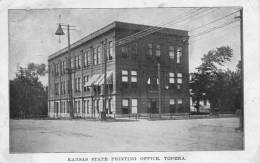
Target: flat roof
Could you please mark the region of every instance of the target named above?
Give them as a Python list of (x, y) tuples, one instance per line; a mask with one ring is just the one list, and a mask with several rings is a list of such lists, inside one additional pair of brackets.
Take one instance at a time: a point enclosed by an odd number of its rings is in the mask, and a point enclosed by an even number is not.
[[(137, 24), (123, 22), (115, 21), (106, 26), (90, 34), (75, 42), (70, 45), (71, 49), (73, 49), (103, 34), (104, 33), (116, 28), (134, 30), (141, 31), (152, 27), (159, 28), (163, 28), (159, 30), (160, 32), (161, 33), (177, 35), (182, 36), (188, 36), (188, 31), (174, 29), (161, 27), (156, 26), (152, 26)], [(48, 57), (48, 60), (50, 60), (68, 51), (68, 47), (66, 47), (52, 54)]]

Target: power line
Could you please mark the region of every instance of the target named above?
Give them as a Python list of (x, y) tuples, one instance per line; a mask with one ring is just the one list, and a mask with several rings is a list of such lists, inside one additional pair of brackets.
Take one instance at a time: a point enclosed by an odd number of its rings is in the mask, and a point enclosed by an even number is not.
[[(193, 39), (188, 40), (191, 41), (194, 43), (196, 41), (198, 41), (204, 38), (196, 39), (195, 38)], [(235, 22), (232, 23), (225, 26), (227, 26), (235, 23)], [(225, 30), (223, 29), (221, 30), (219, 31), (221, 31)], [(193, 44), (191, 42), (188, 44)], [(215, 30), (217, 30), (216, 28)], [(207, 34), (206, 32), (205, 34)], [(202, 35), (204, 35), (203, 33)], [(236, 20), (236, 22), (237, 22), (237, 21)], [(222, 28), (223, 28), (223, 27), (222, 26)], [(208, 31), (208, 33), (209, 33), (209, 32)], [(199, 37), (199, 36), (198, 35), (198, 37)]]
[[(216, 7), (215, 9), (209, 10), (209, 12), (205, 14), (203, 14), (197, 17), (196, 15), (192, 15), (189, 19), (193, 18), (194, 21), (194, 16), (196, 20), (197, 19), (203, 17), (201, 16), (207, 15), (212, 12), (216, 12), (214, 11), (218, 9)], [(186, 24), (184, 24), (178, 27), (175, 27), (179, 29), (184, 27), (188, 25)], [(190, 20), (186, 20), (183, 22), (188, 21)]]
[[(157, 28), (153, 30), (146, 33), (143, 33), (137, 36), (139, 37), (135, 38), (131, 39), (133, 40), (129, 40), (127, 41), (122, 43), (116, 44), (116, 46), (120, 45), (133, 41), (135, 39), (144, 37), (150, 34), (160, 30), (164, 29), (164, 27), (157, 27)], [(179, 18), (179, 19), (169, 22), (165, 24), (164, 25), (164, 26), (168, 24), (177, 23), (177, 22), (180, 18), (182, 22), (184, 18), (182, 17)], [(196, 11), (192, 13), (190, 13), (194, 15), (191, 15), (194, 16), (200, 14), (201, 14), (201, 12), (197, 10), (198, 11)], [(191, 16), (190, 14), (189, 15), (185, 15), (185, 17), (190, 16)], [(203, 11), (202, 9), (202, 12), (205, 12), (205, 10)], [(211, 9), (206, 9), (209, 10), (213, 10)], [(199, 13), (196, 13), (197, 12)]]
[[(118, 42), (126, 40), (134, 36), (136, 36), (145, 32), (154, 30), (155, 29), (160, 28), (158, 27), (150, 27), (146, 29), (138, 32), (134, 34), (128, 36), (118, 40), (116, 41)], [(193, 9), (189, 10), (189, 11), (184, 13), (184, 14), (187, 13), (191, 12)], [(179, 19), (181, 18), (183, 14), (176, 16), (180, 18)], [(195, 11), (202, 10), (200, 9), (196, 9)], [(163, 24), (164, 25), (167, 23)]]
[(192, 35), (191, 37), (193, 37), (190, 39), (193, 39), (202, 35), (213, 31), (217, 29), (222, 28), (230, 24), (232, 24), (238, 21), (239, 20), (235, 20), (228, 22), (224, 24), (222, 24), (218, 26), (214, 27), (200, 33)]
[(198, 29), (204, 27), (202, 26), (206, 26), (213, 23), (221, 20), (234, 14), (240, 11), (238, 10), (222, 17), (209, 22), (210, 23), (207, 23), (203, 25), (196, 27), (191, 30), (189, 30), (191, 31), (189, 32), (194, 31)]
[[(190, 40), (191, 40), (195, 38), (210, 32), (220, 28), (222, 28), (230, 24), (232, 24), (236, 22), (237, 21), (230, 21), (232, 22), (228, 22), (224, 24), (222, 24), (219, 26), (214, 27), (202, 32), (198, 33), (199, 34), (195, 34), (191, 36), (190, 35)], [(225, 16), (214, 20), (210, 22), (205, 25), (201, 25), (200, 27), (196, 27), (197, 29), (199, 28), (203, 28), (201, 27), (217, 22), (215, 21), (220, 21), (220, 20), (225, 18), (229, 16), (234, 14), (235, 13), (239, 11), (236, 11), (231, 13), (227, 15), (225, 15)], [(176, 40), (178, 41), (182, 41), (185, 39), (178, 39), (180, 40)]]
[[(234, 14), (239, 11), (240, 10), (233, 12), (220, 18), (214, 20), (208, 23), (195, 28), (189, 31), (194, 31), (198, 29), (208, 25), (216, 22), (221, 20)], [(140, 34), (136, 36), (142, 37), (146, 36), (150, 34), (160, 30), (164, 28), (162, 27), (157, 27), (159, 28), (152, 30), (154, 31), (150, 31), (150, 33), (146, 34), (148, 33), (143, 34), (142, 35), (142, 31), (140, 32), (137, 33), (141, 33), (141, 34)], [(125, 43), (120, 43), (116, 44), (116, 46), (121, 45), (127, 43), (127, 42), (123, 42)], [(199, 14), (198, 12), (196, 15), (192, 15), (190, 16), (195, 16)], [(166, 24), (170, 24), (173, 22), (168, 22), (170, 23), (166, 23)], [(128, 42), (133, 41), (134, 40), (128, 40)], [(128, 36), (128, 39), (130, 36), (130, 39), (132, 35)], [(136, 35), (135, 33), (134, 35)]]
[[(183, 21), (184, 18), (183, 17), (179, 17), (179, 18), (174, 20), (175, 21), (171, 21), (162, 25), (159, 26), (161, 27), (150, 27), (153, 29), (146, 31), (148, 32), (144, 32), (142, 31), (138, 32), (138, 34), (134, 34), (127, 37), (131, 39), (134, 39), (132, 38), (137, 39), (135, 38), (134, 38), (134, 35), (136, 35), (135, 37), (139, 38), (142, 37), (146, 36), (150, 34), (160, 30), (165, 28), (162, 26), (165, 26), (169, 24), (176, 23), (178, 23), (176, 22), (180, 19)], [(134, 40), (126, 40), (126, 41), (125, 40), (121, 41), (123, 40), (119, 40), (116, 42), (116, 46), (124, 44), (128, 42), (132, 41)], [(198, 10), (202, 10), (200, 9), (202, 8), (196, 10), (196, 11), (184, 16), (184, 17), (191, 16), (190, 14), (194, 14), (195, 13), (200, 11)], [(197, 14), (194, 15), (197, 15), (201, 13), (197, 13)], [(206, 10), (210, 10), (212, 9), (208, 9)], [(201, 11), (204, 12), (206, 11)], [(123, 41), (124, 41), (125, 41), (124, 43)]]

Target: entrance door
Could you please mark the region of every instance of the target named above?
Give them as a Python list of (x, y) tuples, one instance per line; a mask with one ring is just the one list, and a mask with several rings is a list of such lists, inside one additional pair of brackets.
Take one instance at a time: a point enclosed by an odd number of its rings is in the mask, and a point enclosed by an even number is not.
[(176, 104), (175, 99), (170, 99), (170, 103), (169, 101), (170, 107), (170, 113), (176, 113)]
[(138, 106), (137, 99), (131, 99), (131, 109), (133, 114), (139, 113), (138, 112), (137, 110)]
[(151, 102), (151, 106), (150, 104), (151, 108), (151, 113), (158, 113), (157, 104), (158, 103), (154, 100), (152, 101)]

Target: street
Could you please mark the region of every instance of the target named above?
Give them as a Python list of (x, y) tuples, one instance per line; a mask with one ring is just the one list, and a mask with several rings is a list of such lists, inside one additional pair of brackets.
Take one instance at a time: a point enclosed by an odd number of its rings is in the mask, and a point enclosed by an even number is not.
[(120, 121), (102, 121), (80, 120), (10, 120), (10, 152), (14, 153), (55, 152), (102, 152), (125, 151), (191, 151), (226, 150), (242, 150), (243, 142), (243, 137), (241, 132), (235, 132), (235, 128), (238, 127), (239, 122), (239, 118), (218, 118), (214, 119), (201, 119), (179, 120), (157, 120), (153, 121), (143, 120), (134, 121), (125, 119)]

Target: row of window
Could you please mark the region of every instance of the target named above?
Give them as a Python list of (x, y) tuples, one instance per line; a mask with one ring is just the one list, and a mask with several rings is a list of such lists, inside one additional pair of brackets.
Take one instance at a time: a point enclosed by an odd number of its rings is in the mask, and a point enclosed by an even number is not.
[[(127, 87), (127, 83), (130, 81), (132, 84), (132, 86), (137, 87), (138, 77), (138, 72), (134, 70), (129, 71), (127, 70), (122, 70), (122, 75), (121, 73), (122, 78), (121, 79), (124, 86)], [(180, 83), (181, 85), (183, 81), (183, 77), (182, 73), (177, 73), (169, 72), (168, 81), (170, 85), (176, 83), (178, 84), (178, 87), (176, 88), (180, 89), (181, 88)], [(59, 89), (62, 89), (61, 90), (60, 94), (66, 94), (66, 81), (62, 81), (59, 88), (59, 83), (55, 83), (54, 87), (55, 93), (55, 95), (59, 95)], [(75, 89), (75, 92), (81, 92), (82, 90), (82, 84), (80, 76), (74, 79), (74, 85), (73, 89)], [(158, 77), (149, 77), (148, 75), (147, 81), (147, 85), (150, 86), (155, 86), (159, 84), (159, 82)], [(83, 86), (86, 85), (89, 79), (89, 75), (87, 75), (83, 77)], [(88, 91), (90, 90), (86, 87), (84, 87), (84, 92)]]
[(54, 69), (55, 75), (57, 75), (61, 74), (61, 75), (66, 73), (66, 61), (62, 61), (62, 62), (55, 64), (55, 68)]
[[(82, 63), (84, 67), (88, 67), (91, 63), (95, 64), (93, 65), (101, 64), (101, 60), (102, 48), (101, 46), (96, 46), (98, 47), (93, 48), (93, 53), (92, 53), (91, 54), (91, 49), (88, 49), (85, 51), (82, 50), (81, 53), (83, 54), (72, 57), (70, 63), (71, 61), (71, 68), (78, 69), (79, 69), (82, 67)], [(66, 66), (66, 61), (61, 61), (60, 63), (56, 63), (53, 68), (55, 73), (55, 75), (60, 75), (65, 74)], [(106, 53), (107, 51), (106, 59), (108, 60), (112, 60), (113, 46), (112, 40), (108, 42)], [(93, 54), (93, 56), (91, 55)], [(83, 60), (83, 64), (82, 62)], [(92, 58), (92, 61), (91, 60)]]
[[(131, 107), (137, 108), (138, 104), (138, 103), (137, 99), (122, 99), (122, 106), (125, 107), (129, 107), (130, 105), (129, 104), (129, 100), (131, 103)], [(169, 101), (169, 105), (175, 105), (176, 103), (175, 101), (177, 100), (177, 104), (183, 104), (183, 103), (182, 99), (171, 99)]]
[[(175, 46), (171, 46), (173, 45), (169, 46), (168, 47), (168, 55), (171, 60), (174, 60), (176, 55), (176, 63), (181, 63), (181, 57), (183, 53), (183, 48), (181, 46), (177, 46), (175, 51)], [(154, 44), (150, 43), (148, 44), (147, 45), (147, 51), (146, 53), (148, 58), (150, 58), (154, 56), (156, 57), (160, 57), (161, 55), (161, 45), (157, 44)], [(125, 46), (121, 47), (121, 53), (123, 58), (127, 58), (129, 56), (130, 52), (135, 59), (137, 54), (138, 54), (137, 49), (137, 44), (135, 43), (130, 46)], [(175, 52), (176, 50), (176, 54), (175, 56)]]
[[(130, 81), (133, 82), (137, 82), (137, 71), (130, 71)], [(128, 75), (129, 75), (127, 70), (122, 70), (122, 82), (128, 82)]]
[[(91, 101), (89, 100), (84, 100), (82, 110), (81, 109), (81, 101), (74, 101), (74, 113), (88, 113), (86, 114), (92, 113), (91, 108)], [(138, 99), (134, 98), (132, 99), (122, 99), (122, 107), (127, 108), (131, 106), (132, 110), (132, 113), (137, 113), (138, 103)], [(69, 113), (69, 111), (66, 106), (66, 102), (61, 102), (60, 105), (60, 113)], [(183, 100), (180, 98), (176, 99), (170, 99), (169, 101), (169, 105), (175, 105), (177, 100), (177, 102), (178, 106), (179, 105), (183, 104)], [(97, 100), (93, 100), (93, 107), (99, 114), (100, 101), (99, 99), (95, 99)], [(106, 108), (109, 110), (111, 110), (112, 104), (112, 99), (108, 99), (107, 101), (106, 99)], [(55, 108), (59, 108), (58, 103), (56, 103)]]
[[(122, 75), (122, 82), (129, 82), (129, 78), (130, 78), (130, 82), (134, 82), (135, 84), (138, 80), (137, 71), (132, 70), (130, 71), (126, 70), (122, 70), (121, 77)], [(177, 73), (169, 72), (169, 84), (174, 84), (176, 79), (178, 84), (182, 84), (182, 80), (183, 76), (182, 73)], [(147, 82), (148, 85), (152, 84), (151, 83), (151, 77), (148, 77)], [(156, 79), (156, 84), (159, 84), (159, 81), (157, 76)]]
[[(74, 101), (74, 113), (85, 113), (90, 114), (92, 113), (91, 102), (90, 100), (85, 100), (84, 99), (82, 109), (81, 106), (81, 101)], [(60, 108), (58, 102), (55, 102), (55, 106), (56, 112), (63, 113), (69, 113), (68, 104), (67, 102), (63, 102), (63, 100), (60, 104)], [(97, 114), (98, 113), (99, 113), (100, 104), (101, 104), (99, 99), (95, 99), (97, 100), (93, 100), (93, 107)], [(112, 100), (111, 98), (107, 100), (106, 101), (106, 107), (108, 110), (110, 114), (111, 112), (112, 104)]]

